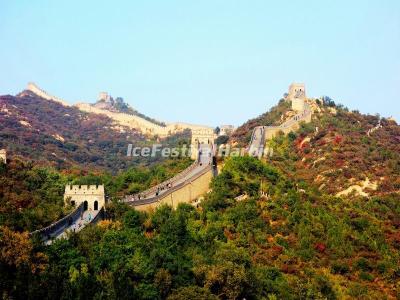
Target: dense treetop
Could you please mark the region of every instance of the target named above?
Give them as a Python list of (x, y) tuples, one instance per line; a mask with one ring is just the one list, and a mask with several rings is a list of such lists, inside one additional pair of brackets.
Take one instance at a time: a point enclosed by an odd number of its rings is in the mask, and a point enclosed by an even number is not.
[[(382, 196), (350, 201), (330, 196), (305, 185), (301, 192), (292, 181), (274, 167), (250, 157), (228, 159), (223, 170), (211, 183), (212, 191), (198, 208), (182, 203), (175, 211), (165, 205), (150, 213), (138, 212), (117, 202), (110, 202), (107, 207), (109, 219), (45, 248), (22, 233), (14, 232), (3, 226), (0, 233), (2, 250), (0, 258), (2, 294), (12, 298), (71, 299), (336, 299), (380, 299), (393, 298), (399, 295), (400, 264), (400, 203), (395, 196)], [(250, 196), (245, 200), (235, 201), (236, 197), (244, 193)], [(258, 194), (262, 184), (266, 194), (262, 197)]]

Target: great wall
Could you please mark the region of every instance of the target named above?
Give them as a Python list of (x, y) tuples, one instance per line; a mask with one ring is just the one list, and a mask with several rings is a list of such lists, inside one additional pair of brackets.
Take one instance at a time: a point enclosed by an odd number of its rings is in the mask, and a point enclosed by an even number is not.
[[(138, 116), (124, 113), (114, 112), (108, 110), (97, 108), (87, 103), (78, 103), (73, 106), (85, 112), (105, 115), (114, 121), (119, 125), (138, 130), (143, 134), (162, 137), (166, 137), (188, 129), (193, 131), (206, 132), (206, 134), (214, 130), (212, 127), (185, 123), (180, 122), (170, 123), (165, 126), (160, 125), (147, 120)], [(29, 82), (26, 89), (43, 98), (48, 100), (52, 100), (66, 106), (70, 106), (67, 101), (48, 93), (39, 87), (35, 83)]]
[(29, 82), (27, 86), (26, 90), (30, 91), (39, 96), (47, 100), (51, 100), (59, 103), (65, 106), (70, 106), (66, 101), (58, 97), (50, 95), (45, 91), (39, 87), (34, 83), (33, 82)]
[(189, 203), (197, 199), (209, 190), (209, 185), (213, 176), (216, 174), (216, 166), (213, 159), (215, 155), (215, 148), (213, 142), (209, 143), (203, 143), (199, 144), (197, 157), (193, 164), (174, 177), (162, 183), (147, 190), (134, 195), (127, 195), (122, 201), (140, 210), (145, 210), (156, 207), (163, 204), (167, 204), (175, 208), (180, 203)]
[[(104, 114), (122, 125), (136, 128), (139, 126), (143, 133), (164, 137), (185, 129), (190, 129), (192, 133), (192, 149), (196, 149), (192, 153), (193, 164), (174, 177), (147, 190), (134, 195), (126, 195), (121, 201), (140, 210), (154, 209), (160, 205), (166, 204), (176, 208), (179, 203), (192, 203), (208, 191), (211, 180), (216, 173), (215, 152), (214, 141), (216, 137), (212, 128), (182, 123), (170, 124), (164, 127), (139, 117), (121, 113), (116, 113), (93, 107), (89, 104), (77, 104), (78, 108), (86, 112)], [(68, 231), (79, 231), (88, 224), (96, 222), (102, 217), (105, 207), (105, 195), (104, 186), (71, 186), (67, 185), (65, 189), (64, 200), (66, 204), (76, 207), (69, 215), (45, 228), (35, 231), (30, 235), (39, 235), (43, 241), (49, 244), (55, 239), (66, 237)], [(305, 94), (305, 84), (291, 84), (288, 92), (287, 101), (291, 101), (292, 109), (298, 113), (278, 126), (258, 126), (254, 128), (248, 150), (249, 155), (261, 157), (267, 140), (271, 139), (279, 132), (286, 134), (299, 128), (301, 122), (311, 122), (312, 112)], [(27, 86), (29, 90), (46, 99), (55, 101), (64, 105), (68, 105), (64, 100), (51, 96), (31, 83)]]
[(285, 134), (298, 130), (301, 122), (307, 123), (312, 121), (312, 110), (308, 102), (309, 101), (306, 97), (304, 84), (298, 84), (294, 83), (290, 85), (288, 94), (286, 100), (291, 102), (292, 110), (297, 112), (297, 114), (293, 116), (278, 126), (258, 126), (254, 128), (252, 134), (248, 150), (249, 155), (261, 158), (264, 154), (264, 152), (266, 141), (271, 139), (281, 132)]
[(178, 123), (171, 123), (164, 126), (159, 125), (137, 116), (129, 114), (123, 113), (118, 113), (105, 110), (94, 107), (89, 104), (85, 103), (79, 103), (74, 105), (81, 110), (90, 113), (102, 114), (107, 116), (115, 121), (120, 125), (128, 127), (134, 129), (139, 129), (143, 134), (152, 135), (156, 135), (163, 138), (183, 131), (186, 129), (200, 131), (213, 131), (213, 127), (176, 122)]
[(74, 210), (61, 219), (44, 228), (30, 233), (30, 236), (36, 236), (46, 244), (49, 245), (55, 240), (67, 237), (68, 232), (78, 232), (88, 225), (96, 223), (104, 217), (105, 205), (105, 194), (104, 185), (95, 186), (97, 185), (65, 185), (64, 201), (65, 205), (74, 207)]

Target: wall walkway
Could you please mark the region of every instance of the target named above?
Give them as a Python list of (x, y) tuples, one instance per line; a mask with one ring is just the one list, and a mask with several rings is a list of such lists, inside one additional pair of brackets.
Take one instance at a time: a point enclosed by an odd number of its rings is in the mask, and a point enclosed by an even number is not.
[(305, 110), (297, 114), (278, 126), (258, 126), (253, 129), (253, 131), (248, 151), (249, 155), (261, 158), (264, 152), (265, 142), (273, 138), (280, 132), (287, 134), (300, 128), (300, 123), (303, 122), (307, 123), (311, 122), (312, 116), (312, 111), (309, 105), (305, 102)]
[(174, 177), (162, 183), (147, 190), (134, 195), (127, 195), (123, 201), (139, 210), (145, 210), (156, 207), (163, 204), (168, 204), (175, 208), (178, 204), (183, 202), (188, 203), (196, 199), (200, 196), (208, 191), (211, 180), (215, 173), (213, 163), (214, 149), (212, 145), (202, 144), (199, 151), (198, 159), (189, 167)]

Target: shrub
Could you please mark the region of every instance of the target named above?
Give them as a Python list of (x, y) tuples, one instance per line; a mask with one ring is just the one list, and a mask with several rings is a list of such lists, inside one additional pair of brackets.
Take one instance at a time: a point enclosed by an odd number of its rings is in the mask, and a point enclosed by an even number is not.
[(126, 227), (133, 229), (140, 229), (142, 224), (144, 220), (143, 214), (138, 211), (132, 209), (125, 213), (123, 222)]
[(367, 259), (362, 257), (363, 258), (359, 258), (355, 263), (354, 266), (357, 270), (366, 271), (370, 271), (372, 268), (368, 260)]
[(340, 262), (334, 262), (331, 269), (332, 273), (336, 274), (340, 274), (343, 275), (349, 273), (350, 269), (348, 265)]
[(354, 299), (359, 299), (363, 296), (367, 295), (368, 293), (368, 288), (365, 286), (358, 283), (356, 283), (349, 286), (348, 293), (350, 296), (356, 298)]
[(373, 281), (374, 277), (369, 273), (365, 272), (361, 272), (359, 276), (359, 278), (366, 281), (371, 281), (369, 282)]

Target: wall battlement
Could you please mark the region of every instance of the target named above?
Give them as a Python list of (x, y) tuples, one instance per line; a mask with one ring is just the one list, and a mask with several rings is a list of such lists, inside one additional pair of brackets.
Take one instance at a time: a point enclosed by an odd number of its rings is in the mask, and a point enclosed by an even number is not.
[(99, 186), (93, 185), (66, 185), (65, 190), (65, 194), (68, 195), (72, 195), (81, 194), (85, 195), (85, 194), (89, 195), (98, 194), (104, 194), (104, 185), (97, 185)]
[(97, 211), (105, 205), (105, 194), (104, 185), (66, 185), (65, 187), (64, 200), (66, 205), (70, 204), (76, 207), (83, 203), (84, 205), (84, 210), (92, 210)]

